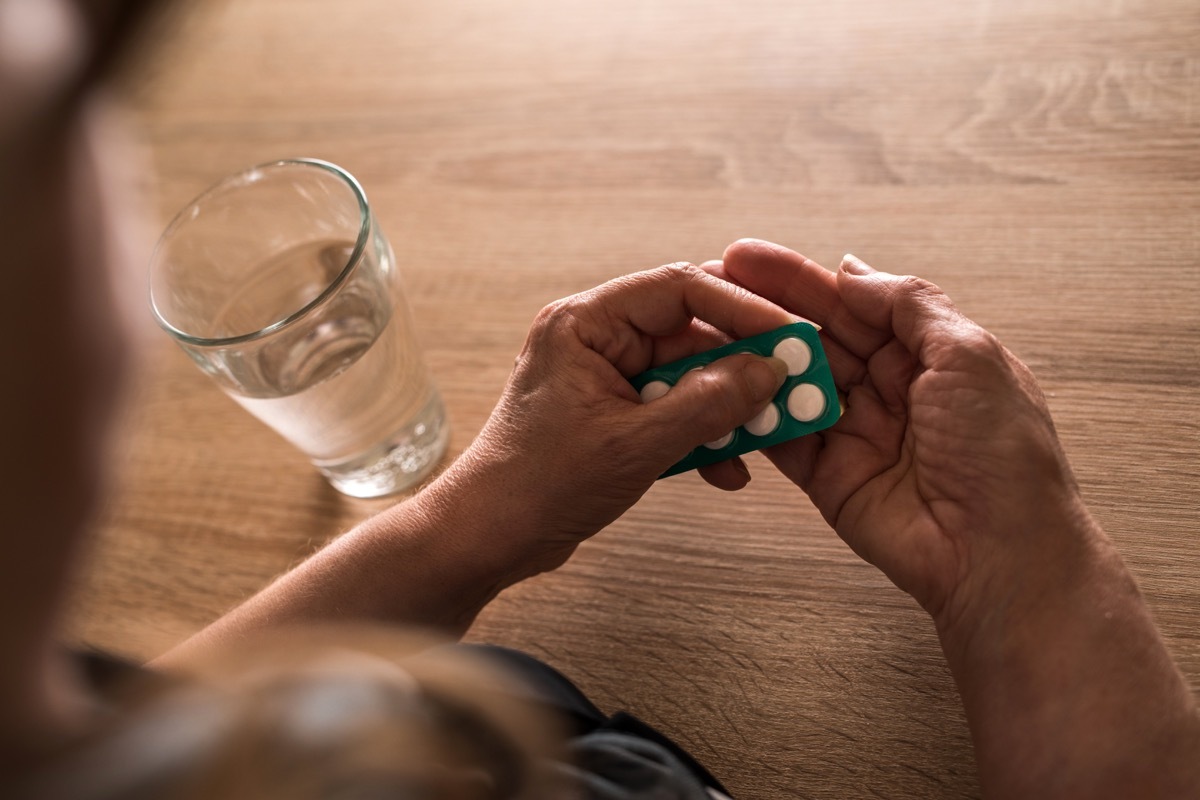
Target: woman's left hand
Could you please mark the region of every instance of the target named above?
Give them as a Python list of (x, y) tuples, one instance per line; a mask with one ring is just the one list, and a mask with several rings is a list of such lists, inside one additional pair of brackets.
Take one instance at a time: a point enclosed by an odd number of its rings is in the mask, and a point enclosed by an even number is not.
[[(459, 636), (484, 606), (503, 588), (564, 563), (580, 542), (612, 522), (640, 498), (662, 472), (700, 444), (719, 438), (761, 411), (784, 382), (784, 363), (749, 355), (730, 356), (684, 376), (663, 398), (644, 404), (627, 379), (647, 369), (794, 321), (792, 316), (770, 302), (690, 265), (672, 265), (624, 277), (547, 306), (534, 322), (500, 402), (474, 443), (429, 486), (346, 533), (166, 657), (178, 664), (216, 645), (237, 645), (249, 634), (283, 624), (368, 620), (421, 625)], [(749, 479), (744, 467), (733, 461), (704, 468), (705, 479), (723, 488), (740, 488)]]
[[(760, 412), (781, 386), (787, 370), (781, 361), (746, 354), (726, 357), (685, 375), (664, 397), (644, 404), (627, 379), (650, 368), (796, 321), (780, 307), (688, 264), (675, 264), (623, 277), (549, 305), (536, 317), (503, 396), (477, 439), (443, 477), (442, 496), (485, 493), (488, 511), (507, 521), (506, 544), (518, 547), (521, 578), (561, 565), (580, 542), (603, 528), (631, 507), (665, 470), (701, 444), (718, 439)], [(723, 489), (739, 489), (750, 479), (739, 458), (702, 469), (703, 478)]]

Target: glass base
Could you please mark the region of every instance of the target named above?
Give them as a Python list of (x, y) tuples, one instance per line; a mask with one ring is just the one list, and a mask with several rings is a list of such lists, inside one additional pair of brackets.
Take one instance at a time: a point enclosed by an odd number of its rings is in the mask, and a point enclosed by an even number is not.
[(414, 487), (426, 478), (439, 463), (447, 450), (449, 439), (449, 425), (441, 398), (435, 391), (429, 402), (415, 418), (383, 443), (351, 458), (336, 462), (313, 462), (316, 467), (340, 493), (359, 498), (372, 498), (398, 493)]

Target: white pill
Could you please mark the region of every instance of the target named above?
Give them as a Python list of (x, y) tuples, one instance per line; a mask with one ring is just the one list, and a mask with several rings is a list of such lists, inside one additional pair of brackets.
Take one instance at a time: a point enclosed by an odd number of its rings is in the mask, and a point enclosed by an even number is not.
[(824, 393), (818, 386), (813, 384), (803, 383), (792, 389), (788, 396), (787, 407), (789, 414), (798, 421), (807, 422), (815, 420), (824, 413), (827, 401)]
[(794, 376), (802, 374), (807, 371), (812, 362), (812, 350), (806, 342), (799, 338), (790, 337), (780, 341), (773, 350), (772, 355), (784, 361), (787, 365), (789, 375)]
[(660, 398), (666, 394), (671, 387), (666, 381), (656, 380), (648, 383), (641, 388), (640, 395), (643, 402), (647, 403)]
[(732, 442), (734, 434), (731, 431), (730, 433), (716, 440), (706, 443), (704, 446), (709, 449), (718, 450), (728, 446)]
[(779, 425), (781, 418), (781, 414), (777, 406), (773, 402), (744, 426), (747, 431), (756, 436), (765, 436), (775, 431)]

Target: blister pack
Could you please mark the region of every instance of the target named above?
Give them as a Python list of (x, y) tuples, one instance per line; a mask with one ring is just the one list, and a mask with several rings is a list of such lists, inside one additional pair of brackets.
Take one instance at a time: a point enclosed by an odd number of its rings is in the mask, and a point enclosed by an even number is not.
[(659, 477), (666, 477), (784, 442), (832, 426), (840, 416), (838, 397), (825, 353), (815, 326), (806, 322), (799, 322), (676, 361), (644, 372), (632, 378), (631, 383), (645, 402), (652, 402), (666, 394), (686, 373), (726, 356), (743, 353), (777, 357), (788, 365), (788, 376), (772, 402), (755, 418), (718, 440), (701, 445)]

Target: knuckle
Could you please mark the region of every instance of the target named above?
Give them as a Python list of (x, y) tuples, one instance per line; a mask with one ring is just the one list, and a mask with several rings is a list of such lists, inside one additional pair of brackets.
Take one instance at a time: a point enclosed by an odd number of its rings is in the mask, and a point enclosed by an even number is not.
[(997, 376), (1002, 376), (1012, 383), (1021, 383), (1020, 369), (1016, 369), (1015, 359), (995, 335), (977, 325), (971, 323), (966, 325), (960, 335), (960, 345), (963, 350), (979, 369), (988, 371)]
[(949, 304), (948, 298), (940, 287), (928, 280), (917, 276), (907, 275), (900, 277), (897, 293), (918, 302), (931, 302), (941, 304)]
[(676, 283), (684, 283), (706, 278), (708, 274), (695, 265), (689, 262), (673, 262), (656, 268), (649, 273), (661, 280)]
[(996, 337), (985, 329), (964, 318), (944, 329), (942, 347), (960, 367), (974, 374), (999, 376), (1011, 372), (1009, 360), (1006, 355), (1006, 350)]
[(578, 296), (574, 295), (551, 302), (543, 307), (535, 317), (530, 332), (541, 335), (558, 333), (574, 325), (576, 320), (579, 302)]
[(1005, 363), (1004, 350), (997, 337), (985, 329), (975, 324), (964, 321), (958, 328), (956, 332), (956, 339), (960, 347), (977, 357), (998, 363)]
[[(701, 370), (695, 376), (696, 418), (697, 424), (714, 437), (723, 435), (734, 428), (737, 424), (735, 403), (726, 382), (721, 377), (707, 370)], [(745, 391), (744, 387), (738, 387), (737, 391)]]
[(541, 309), (535, 317), (533, 325), (539, 327), (544, 327), (552, 323), (564, 314), (570, 302), (570, 298), (562, 298), (549, 303)]
[(536, 315), (530, 326), (523, 346), (515, 361), (515, 366), (519, 368), (527, 367), (537, 359), (537, 353), (548, 352), (554, 348), (553, 342), (559, 341), (577, 328), (579, 302), (576, 295), (554, 301), (543, 307)]

